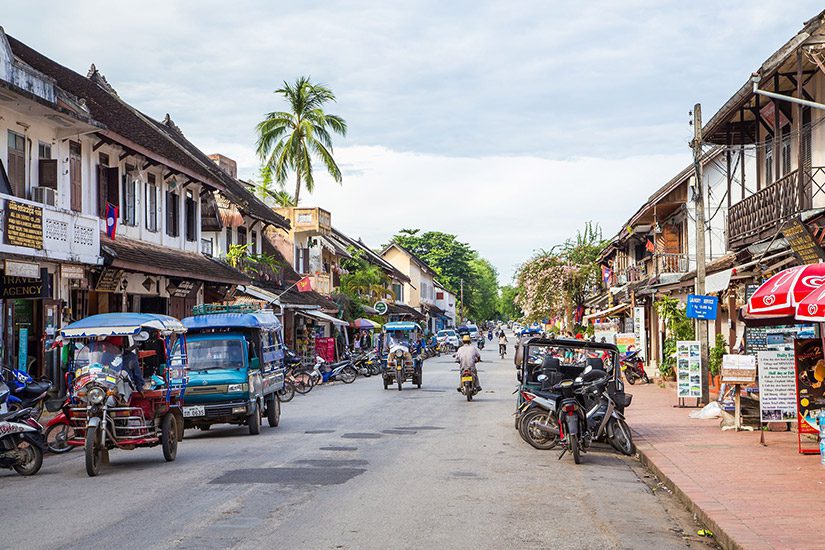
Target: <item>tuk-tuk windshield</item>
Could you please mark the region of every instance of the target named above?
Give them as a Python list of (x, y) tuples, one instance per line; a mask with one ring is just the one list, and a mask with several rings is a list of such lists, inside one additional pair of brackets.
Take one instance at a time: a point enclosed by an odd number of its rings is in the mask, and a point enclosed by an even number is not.
[(401, 345), (409, 347), (417, 342), (417, 336), (415, 332), (409, 331), (389, 331), (387, 334), (387, 341), (390, 346)]
[(235, 338), (217, 338), (201, 339), (190, 337), (187, 341), (187, 351), (189, 366), (189, 370), (193, 371), (215, 369), (243, 369), (245, 365), (243, 343), (241, 339)]
[(85, 367), (98, 367), (108, 369), (115, 372), (119, 372), (122, 368), (123, 364), (123, 358), (120, 348), (107, 341), (93, 341), (83, 346), (80, 350), (76, 352), (74, 359), (74, 368), (79, 369)]

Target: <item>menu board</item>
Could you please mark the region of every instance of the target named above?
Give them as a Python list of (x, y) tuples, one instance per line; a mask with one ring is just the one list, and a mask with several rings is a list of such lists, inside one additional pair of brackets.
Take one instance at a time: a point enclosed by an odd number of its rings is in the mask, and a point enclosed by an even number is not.
[(677, 341), (677, 354), (676, 352), (677, 366), (676, 370), (677, 378), (677, 397), (682, 398), (701, 398), (701, 362), (700, 345), (699, 341)]
[(795, 374), (796, 388), (798, 432), (804, 434), (818, 434), (819, 430), (817, 418), (819, 411), (825, 407), (825, 357), (823, 357), (822, 343), (821, 339), (800, 339), (795, 341)]
[(794, 356), (793, 351), (762, 351), (758, 355), (760, 417), (762, 422), (771, 422), (796, 420), (796, 396)]
[(803, 264), (810, 264), (819, 262), (825, 258), (825, 253), (821, 247), (817, 244), (806, 225), (797, 219), (787, 221), (782, 233), (788, 242), (794, 254), (800, 259)]
[(6, 237), (8, 245), (19, 246), (41, 250), (43, 246), (43, 233), (42, 208), (17, 202), (9, 199), (6, 203), (7, 216)]

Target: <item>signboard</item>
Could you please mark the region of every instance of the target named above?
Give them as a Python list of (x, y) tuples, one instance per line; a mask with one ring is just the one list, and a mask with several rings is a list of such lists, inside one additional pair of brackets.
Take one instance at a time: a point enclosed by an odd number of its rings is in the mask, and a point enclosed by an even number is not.
[(115, 292), (119, 290), (122, 278), (122, 270), (108, 268), (104, 268), (98, 279), (95, 290), (103, 292)]
[(5, 299), (32, 299), (50, 297), (51, 291), (48, 272), (45, 268), (40, 268), (40, 278), (19, 277), (4, 275), (0, 278), (0, 298)]
[(787, 223), (782, 233), (788, 242), (795, 256), (804, 264), (810, 264), (825, 260), (825, 252), (816, 242), (805, 224), (796, 218)]
[(677, 397), (682, 398), (701, 398), (701, 362), (700, 345), (699, 341), (677, 341), (677, 349), (676, 353), (677, 365), (676, 371), (677, 377)]
[(638, 347), (641, 351), (641, 355), (646, 357), (647, 344), (646, 333), (645, 308), (641, 306), (637, 306), (633, 308), (633, 314), (634, 332), (638, 343)]
[(748, 384), (753, 383), (756, 379), (756, 356), (752, 355), (737, 355), (725, 354), (722, 359), (721, 374), (721, 382), (736, 384)]
[(29, 278), (40, 278), (40, 268), (39, 264), (31, 262), (26, 262), (11, 260), (4, 260), (4, 274), (8, 276), (24, 277)]
[(628, 348), (636, 348), (637, 341), (635, 333), (618, 333), (615, 338), (615, 342), (620, 352), (624, 353), (628, 351)]
[(70, 279), (84, 279), (85, 273), (85, 268), (80, 266), (65, 265), (61, 265), (61, 274), (63, 278)]
[(18, 354), (18, 364), (17, 369), (27, 373), (28, 351), (28, 335), (29, 329), (21, 327), (18, 330), (19, 335)]
[(9, 200), (6, 203), (7, 214), (6, 219), (6, 240), (9, 245), (19, 246), (41, 250), (43, 246), (43, 229), (42, 208)]
[(379, 301), (375, 303), (373, 307), (379, 315), (384, 315), (388, 312), (389, 308), (388, 304), (384, 301)]
[(794, 355), (793, 351), (763, 351), (758, 354), (759, 390), (760, 416), (762, 422), (790, 421), (796, 419), (796, 396)]
[(687, 298), (686, 316), (693, 319), (708, 320), (715, 320), (717, 316), (718, 302), (718, 298), (714, 296), (695, 295), (691, 294)]
[(820, 409), (825, 408), (825, 361), (822, 350), (822, 341), (818, 339), (800, 339), (795, 341), (795, 372), (797, 411), (798, 433), (803, 434), (820, 434), (817, 419)]
[(193, 294), (193, 291), (197, 292), (197, 285), (194, 281), (179, 279), (170, 280), (167, 289), (170, 297), (181, 298), (186, 298)]

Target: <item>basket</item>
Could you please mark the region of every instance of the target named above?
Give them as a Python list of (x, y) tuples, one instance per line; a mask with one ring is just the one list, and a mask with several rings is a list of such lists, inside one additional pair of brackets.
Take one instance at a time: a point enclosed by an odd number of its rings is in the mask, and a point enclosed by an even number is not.
[(616, 392), (611, 396), (618, 407), (623, 409), (630, 406), (632, 399), (633, 395), (622, 392)]

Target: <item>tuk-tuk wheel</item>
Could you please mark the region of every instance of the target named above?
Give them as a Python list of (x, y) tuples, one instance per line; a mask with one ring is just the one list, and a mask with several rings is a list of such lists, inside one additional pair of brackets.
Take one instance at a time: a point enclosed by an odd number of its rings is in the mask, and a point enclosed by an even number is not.
[(279, 425), (280, 416), (281, 412), (280, 407), (280, 401), (275, 394), (271, 394), (267, 401), (267, 418), (269, 426), (273, 428)]
[(98, 426), (90, 426), (86, 429), (85, 450), (85, 463), (88, 476), (93, 477), (98, 475), (103, 458), (104, 450), (99, 443), (98, 430)]
[(166, 461), (169, 462), (175, 461), (178, 441), (177, 432), (177, 419), (173, 413), (168, 413), (162, 418), (161, 429), (161, 439), (163, 454)]
[(253, 406), (253, 413), (249, 416), (247, 421), (250, 435), (257, 435), (260, 433), (261, 423), (261, 410), (257, 402)]

